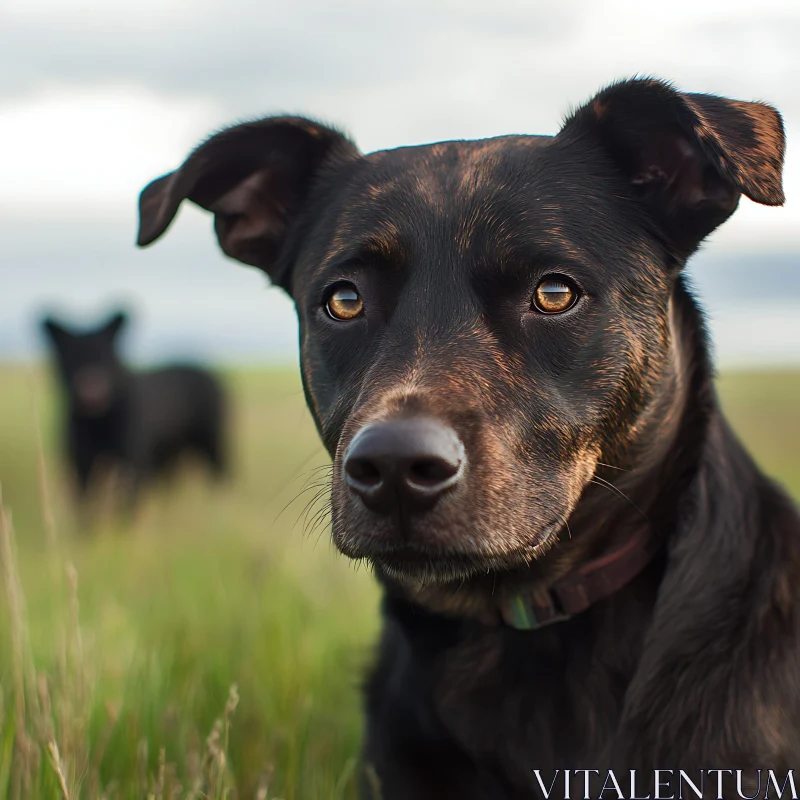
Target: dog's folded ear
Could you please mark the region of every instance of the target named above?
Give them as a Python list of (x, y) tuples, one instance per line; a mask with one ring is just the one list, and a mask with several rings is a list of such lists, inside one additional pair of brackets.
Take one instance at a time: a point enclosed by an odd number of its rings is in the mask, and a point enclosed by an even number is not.
[(782, 178), (785, 141), (782, 119), (776, 110), (762, 103), (738, 101), (711, 95), (681, 93), (659, 80), (637, 79), (618, 83), (603, 90), (566, 121), (560, 137), (591, 136), (598, 140), (616, 163), (681, 255), (689, 255), (701, 240), (735, 211), (741, 194), (763, 205), (781, 205), (784, 201)]
[(301, 212), (314, 179), (327, 164), (358, 155), (355, 146), (339, 132), (303, 118), (275, 117), (233, 126), (213, 136), (194, 150), (180, 168), (151, 182), (140, 194), (138, 246), (146, 246), (162, 235), (170, 224), (183, 200), (187, 199), (214, 214), (216, 233), (222, 250), (230, 257), (264, 270), (275, 283), (285, 285), (285, 266), (280, 257), (292, 223)]

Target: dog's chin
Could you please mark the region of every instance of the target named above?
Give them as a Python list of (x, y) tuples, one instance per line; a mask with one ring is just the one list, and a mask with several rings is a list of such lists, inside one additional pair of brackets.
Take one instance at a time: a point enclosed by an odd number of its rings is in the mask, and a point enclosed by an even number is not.
[(463, 550), (431, 549), (406, 545), (387, 546), (359, 545), (351, 539), (345, 543), (334, 535), (334, 540), (340, 552), (354, 560), (366, 560), (380, 573), (390, 578), (400, 581), (444, 586), (465, 581), (488, 573), (500, 573), (529, 568), (532, 563), (543, 556), (557, 542), (560, 525), (554, 524), (532, 537), (530, 544), (523, 547), (510, 550), (494, 547), (491, 552), (467, 552)]
[(432, 556), (416, 554), (394, 554), (377, 557), (373, 556), (369, 560), (377, 570), (386, 576), (402, 582), (410, 582), (445, 586), (454, 583), (465, 581), (478, 576), (493, 572), (500, 572), (527, 566), (530, 562), (530, 558), (505, 556), (497, 557), (472, 557), (460, 554)]

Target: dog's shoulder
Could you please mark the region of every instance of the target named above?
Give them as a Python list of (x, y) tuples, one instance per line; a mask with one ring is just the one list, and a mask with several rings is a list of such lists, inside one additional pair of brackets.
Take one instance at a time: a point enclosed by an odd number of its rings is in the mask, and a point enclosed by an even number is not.
[(762, 474), (720, 413), (710, 427), (704, 460), (681, 514), (639, 667), (628, 691), (618, 747), (628, 760), (636, 753), (641, 761), (660, 757), (663, 763), (725, 761), (746, 767), (780, 767), (793, 764), (800, 749), (800, 517), (794, 503), (779, 486)]

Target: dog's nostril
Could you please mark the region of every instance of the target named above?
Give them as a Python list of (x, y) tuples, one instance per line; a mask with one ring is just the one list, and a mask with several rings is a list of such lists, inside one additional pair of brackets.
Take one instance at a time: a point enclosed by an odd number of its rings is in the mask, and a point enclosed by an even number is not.
[(436, 486), (446, 481), (451, 478), (458, 472), (459, 466), (442, 459), (430, 458), (428, 459), (421, 459), (412, 463), (409, 468), (409, 477), (412, 483), (423, 486)]
[(345, 469), (348, 476), (352, 479), (366, 486), (377, 486), (382, 480), (381, 472), (375, 464), (365, 459), (349, 458), (345, 464)]

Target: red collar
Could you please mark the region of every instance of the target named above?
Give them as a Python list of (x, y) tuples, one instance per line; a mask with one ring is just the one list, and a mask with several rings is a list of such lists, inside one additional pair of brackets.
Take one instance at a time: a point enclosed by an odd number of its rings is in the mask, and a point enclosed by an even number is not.
[(624, 544), (607, 554), (590, 561), (561, 579), (544, 592), (536, 593), (523, 591), (508, 595), (501, 600), (500, 613), (503, 622), (510, 627), (520, 630), (532, 630), (565, 620), (588, 609), (591, 605), (614, 594), (641, 572), (650, 562), (658, 550), (658, 542), (648, 524), (638, 529)]

